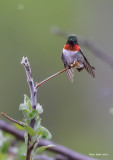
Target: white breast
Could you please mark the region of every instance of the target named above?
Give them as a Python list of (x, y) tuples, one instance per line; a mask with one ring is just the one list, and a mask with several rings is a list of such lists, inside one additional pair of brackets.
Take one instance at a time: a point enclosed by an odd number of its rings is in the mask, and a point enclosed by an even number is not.
[(70, 65), (75, 62), (73, 61), (76, 61), (76, 55), (78, 51), (70, 51), (63, 48), (62, 54), (64, 62), (66, 65)]

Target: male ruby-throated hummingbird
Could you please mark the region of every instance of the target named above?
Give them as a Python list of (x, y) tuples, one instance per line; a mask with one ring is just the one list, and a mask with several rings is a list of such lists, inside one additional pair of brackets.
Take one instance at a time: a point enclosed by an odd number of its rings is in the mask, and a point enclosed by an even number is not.
[(72, 34), (73, 35), (69, 35), (66, 43), (64, 46), (62, 53), (62, 60), (64, 64), (65, 69), (66, 67), (70, 68), (66, 71), (68, 77), (71, 82), (73, 82), (74, 72), (74, 68), (72, 67), (75, 67), (79, 72), (83, 70), (85, 68), (89, 74), (91, 74), (92, 77), (95, 77), (94, 69), (96, 68), (92, 67), (82, 52), (78, 44), (77, 36), (76, 36)]

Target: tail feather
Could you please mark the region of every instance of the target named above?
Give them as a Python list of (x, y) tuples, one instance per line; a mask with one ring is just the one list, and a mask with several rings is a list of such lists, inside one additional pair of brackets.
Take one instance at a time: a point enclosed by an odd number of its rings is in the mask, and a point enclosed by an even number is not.
[(71, 68), (67, 70), (66, 73), (68, 77), (69, 80), (73, 83), (74, 74), (74, 70), (75, 69)]

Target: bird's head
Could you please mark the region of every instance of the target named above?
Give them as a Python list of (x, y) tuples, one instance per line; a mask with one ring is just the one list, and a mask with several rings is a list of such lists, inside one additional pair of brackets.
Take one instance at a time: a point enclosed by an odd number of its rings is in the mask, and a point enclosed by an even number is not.
[(67, 40), (67, 44), (69, 44), (73, 46), (73, 45), (78, 44), (77, 37), (78, 36), (76, 36), (72, 34), (68, 36)]

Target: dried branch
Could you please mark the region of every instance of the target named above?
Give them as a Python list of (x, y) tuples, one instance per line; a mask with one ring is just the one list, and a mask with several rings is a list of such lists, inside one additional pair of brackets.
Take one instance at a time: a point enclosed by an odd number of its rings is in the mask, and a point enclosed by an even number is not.
[[(85, 47), (90, 51), (96, 56), (102, 60), (111, 67), (113, 68), (113, 58), (108, 55), (109, 54), (105, 52), (99, 48), (92, 42), (89, 40), (88, 40), (81, 38), (78, 37), (78, 41), (80, 45)], [(54, 34), (62, 37), (67, 38), (68, 35), (72, 33), (68, 32), (67, 32), (57, 27), (52, 27), (52, 33)]]
[[(60, 145), (50, 141), (42, 139), (40, 139), (39, 144), (39, 146), (45, 146), (50, 144), (54, 144), (56, 146), (54, 147), (46, 149), (52, 152), (57, 153), (68, 158), (70, 159), (68, 160), (98, 160), (96, 159), (95, 158), (86, 156), (72, 150)], [(24, 132), (22, 131), (20, 131), (16, 129), (11, 125), (7, 123), (2, 120), (0, 120), (0, 129), (2, 129), (2, 130), (7, 132), (13, 135), (17, 138), (23, 141), (24, 141)]]
[(40, 86), (46, 82), (51, 79), (64, 72), (70, 68), (66, 68), (60, 71), (55, 74), (54, 74), (51, 76), (47, 78), (41, 82), (36, 85), (36, 88), (40, 87)]
[[(47, 78), (41, 82), (37, 84), (35, 88), (38, 88), (39, 87), (46, 82), (51, 79), (64, 72), (68, 70), (70, 68), (66, 67), (68, 68), (65, 68), (62, 70), (58, 72)], [(73, 68), (77, 66), (78, 64), (78, 62), (73, 63), (70, 67), (71, 68)]]
[(39, 156), (35, 156), (34, 160), (57, 160), (51, 157), (49, 157), (46, 155), (37, 155)]
[(6, 115), (5, 113), (1, 112), (1, 116), (2, 115), (9, 120), (23, 127), (23, 125), (18, 121)]
[(56, 155), (55, 157), (49, 157), (46, 155), (37, 155), (39, 156), (35, 156), (34, 160), (71, 160), (65, 157), (60, 155)]

